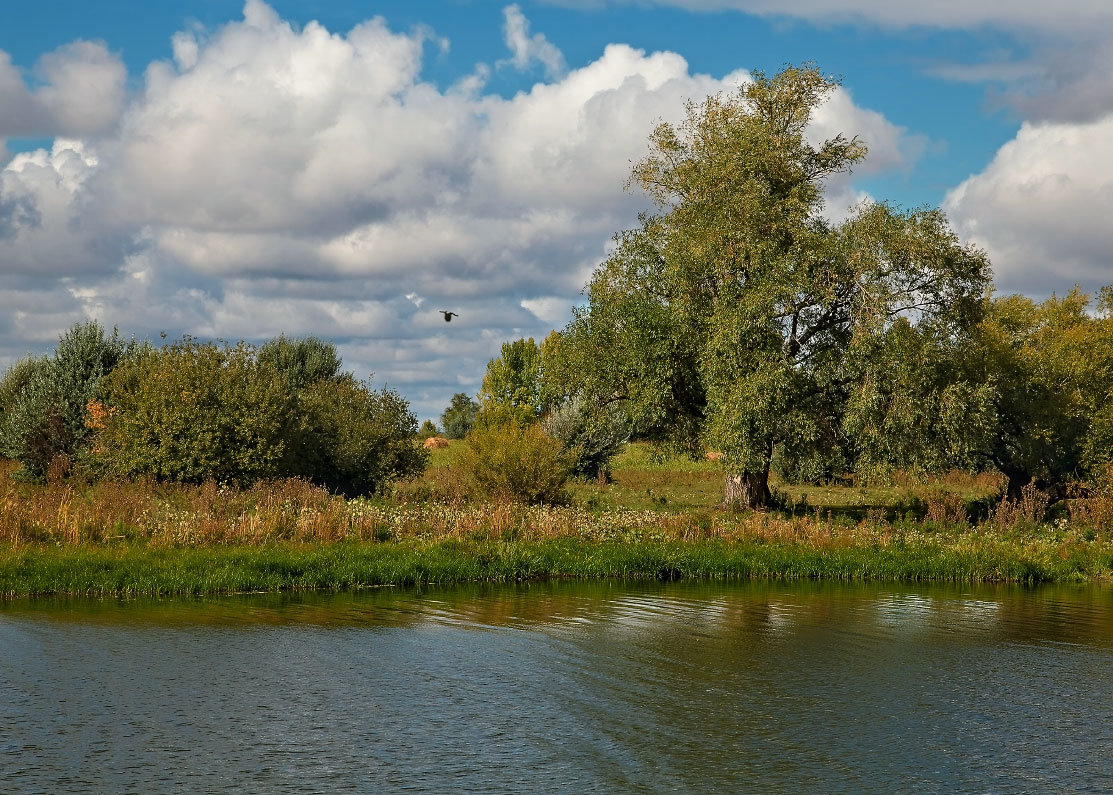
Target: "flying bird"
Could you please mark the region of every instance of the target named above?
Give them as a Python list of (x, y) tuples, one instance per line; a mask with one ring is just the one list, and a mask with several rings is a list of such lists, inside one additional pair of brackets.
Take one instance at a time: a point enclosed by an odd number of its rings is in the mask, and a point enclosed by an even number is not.
[(458, 317), (459, 315), (454, 312), (442, 310), (437, 310), (444, 315), (445, 322), (451, 322), (452, 317)]

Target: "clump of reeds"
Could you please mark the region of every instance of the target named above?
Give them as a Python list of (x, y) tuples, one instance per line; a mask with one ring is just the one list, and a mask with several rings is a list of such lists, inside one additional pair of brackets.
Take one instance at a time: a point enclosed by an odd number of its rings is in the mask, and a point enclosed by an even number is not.
[(1021, 527), (1033, 527), (1044, 520), (1050, 503), (1050, 497), (1038, 488), (1033, 481), (1022, 487), (1019, 497), (1014, 499), (1004, 495), (997, 507), (990, 512), (990, 522), (995, 525), (999, 532), (1004, 532)]

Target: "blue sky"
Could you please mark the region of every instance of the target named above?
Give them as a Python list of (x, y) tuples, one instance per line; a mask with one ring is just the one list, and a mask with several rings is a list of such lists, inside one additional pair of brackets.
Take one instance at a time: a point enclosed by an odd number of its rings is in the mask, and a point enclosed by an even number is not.
[[(455, 391), (475, 392), (486, 361), (504, 340), (559, 329), (614, 232), (630, 224), (646, 201), (621, 189), (629, 160), (638, 158), (654, 121), (679, 117), (684, 99), (731, 88), (751, 71), (810, 61), (843, 78), (843, 89), (817, 121), (817, 134), (860, 133), (872, 148), (868, 164), (828, 189), (828, 205), (835, 216), (865, 197), (945, 208), (960, 236), (990, 252), (1000, 289), (1037, 295), (1113, 282), (1113, 238), (1106, 220), (1113, 197), (1113, 6), (1105, 0), (903, 3), (876, 0), (683, 0), (520, 2), (355, 2), (351, 0), (162, 0), (158, 3), (65, 1), (7, 6), (0, 21), (0, 365), (49, 347), (63, 328), (88, 316), (142, 336), (188, 333), (231, 339), (314, 333), (337, 340), (348, 365), (406, 393), (422, 416), (435, 416)], [(438, 308), (455, 308), (462, 316), (449, 327), (436, 322)]]

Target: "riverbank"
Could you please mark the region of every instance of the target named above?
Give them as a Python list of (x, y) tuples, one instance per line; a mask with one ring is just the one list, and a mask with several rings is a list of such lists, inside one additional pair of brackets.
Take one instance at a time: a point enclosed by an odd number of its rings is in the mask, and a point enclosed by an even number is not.
[(917, 539), (878, 544), (848, 542), (823, 548), (803, 542), (717, 539), (625, 542), (567, 538), (512, 540), (414, 539), (396, 542), (350, 541), (311, 544), (286, 542), (263, 546), (163, 547), (127, 544), (88, 546), (29, 545), (0, 551), (0, 593), (5, 596), (58, 595), (110, 596), (215, 594), (329, 589), (342, 590), (394, 585), (506, 582), (555, 578), (606, 579), (806, 579), (965, 582), (1101, 582), (1113, 580), (1113, 545), (1107, 542), (1057, 543), (1049, 539), (1024, 544), (989, 533), (973, 532), (949, 539)]
[(570, 504), (547, 507), (452, 498), (450, 464), (432, 467), (428, 476), (383, 499), (345, 499), (300, 480), (275, 481), (240, 490), (216, 485), (164, 485), (153, 481), (31, 484), (12, 478), (13, 465), (0, 463), (0, 596), (204, 594), (552, 579), (806, 579), (967, 582), (1113, 582), (1113, 538), (1108, 501), (1077, 502), (1049, 520), (1036, 493), (1024, 502), (992, 504), (992, 484), (955, 476), (929, 483), (868, 489), (860, 487), (795, 487), (785, 508), (763, 512), (728, 513), (712, 507), (722, 475), (706, 462), (655, 464), (632, 445), (610, 483), (574, 484)]

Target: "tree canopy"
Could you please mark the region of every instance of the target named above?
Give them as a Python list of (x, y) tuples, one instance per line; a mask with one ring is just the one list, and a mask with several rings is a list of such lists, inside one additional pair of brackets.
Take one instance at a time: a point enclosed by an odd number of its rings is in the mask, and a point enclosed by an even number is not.
[(466, 393), (455, 393), (441, 416), (441, 421), (446, 437), (453, 439), (462, 439), (469, 433), (475, 422), (479, 409), (479, 404)]
[(501, 424), (505, 422), (516, 422), (520, 424), (530, 424), (539, 418), (543, 410), (541, 403), (541, 348), (530, 338), (504, 343), (501, 347), (500, 355), (488, 362), (479, 396), (480, 407), (478, 421), (484, 424)]
[(705, 445), (722, 452), (727, 474), (725, 501), (757, 506), (768, 500), (768, 474), (775, 446), (824, 438), (841, 425), (851, 387), (859, 381), (879, 341), (899, 322), (934, 329), (942, 337), (960, 335), (978, 320), (990, 274), (984, 254), (961, 244), (938, 209), (903, 211), (883, 203), (862, 204), (839, 224), (824, 216), (823, 189), (826, 179), (849, 171), (867, 152), (860, 140), (839, 135), (813, 145), (808, 134), (813, 113), (838, 85), (813, 67), (791, 67), (770, 78), (759, 72), (734, 94), (688, 104), (685, 122), (659, 125), (650, 136), (650, 154), (633, 167), (631, 181), (652, 196), (658, 212), (643, 215), (639, 226), (616, 235), (617, 248), (593, 275), (587, 307), (579, 310), (564, 334), (581, 388), (604, 400), (621, 401), (644, 434), (670, 438), (691, 450)]

